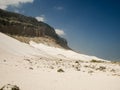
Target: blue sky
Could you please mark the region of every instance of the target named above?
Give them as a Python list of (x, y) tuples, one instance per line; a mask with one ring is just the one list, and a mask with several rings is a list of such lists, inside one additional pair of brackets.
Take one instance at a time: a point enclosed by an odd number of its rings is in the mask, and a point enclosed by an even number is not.
[[(118, 60), (120, 61), (120, 15), (120, 0), (19, 0), (14, 3), (3, 2), (4, 0), (2, 0), (0, 3), (1, 8), (11, 11), (17, 12), (28, 16), (36, 17), (40, 17), (40, 21), (41, 20), (47, 23), (56, 29), (60, 30), (64, 30), (63, 31), (61, 35), (67, 39), (70, 47), (79, 52), (84, 54), (93, 55), (102, 58), (112, 60)], [(6, 1), (14, 1), (12, 0), (5, 0)]]

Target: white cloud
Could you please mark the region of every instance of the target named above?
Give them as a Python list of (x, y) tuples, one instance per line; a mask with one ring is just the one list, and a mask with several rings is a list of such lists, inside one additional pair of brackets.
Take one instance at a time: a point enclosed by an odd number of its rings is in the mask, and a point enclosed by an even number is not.
[(38, 21), (40, 21), (44, 22), (45, 21), (45, 17), (46, 16), (43, 15), (35, 17)]
[(3, 9), (7, 9), (8, 6), (11, 6), (18, 7), (22, 4), (29, 3), (33, 3), (34, 0), (0, 0), (0, 8)]
[(66, 34), (65, 33), (63, 30), (59, 29), (55, 29), (55, 32), (59, 35), (61, 36)]
[(54, 8), (58, 10), (62, 10), (65, 9), (61, 6), (58, 6)]
[(15, 13), (19, 13), (19, 10), (15, 9), (14, 11)]

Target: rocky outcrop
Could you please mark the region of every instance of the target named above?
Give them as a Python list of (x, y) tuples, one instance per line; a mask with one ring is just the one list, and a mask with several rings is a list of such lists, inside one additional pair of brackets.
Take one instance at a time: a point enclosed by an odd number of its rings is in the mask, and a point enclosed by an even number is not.
[(5, 85), (0, 89), (1, 90), (20, 90), (18, 86), (9, 84)]
[[(57, 45), (58, 46), (59, 46), (66, 49), (70, 49), (67, 44), (67, 41), (63, 38), (62, 38), (56, 34), (55, 30), (53, 29), (55, 28), (53, 28), (47, 24), (43, 22), (38, 22), (35, 18), (31, 17), (29, 17), (19, 14), (11, 12), (5, 11), (0, 9), (0, 32), (2, 32), (8, 34), (13, 37), (21, 41), (26, 42), (28, 43), (30, 40), (31, 38), (34, 42), (34, 38), (36, 38), (36, 40), (38, 43), (42, 41), (41, 38), (42, 38), (46, 39), (43, 41), (46, 41), (47, 38), (48, 42), (44, 42), (45, 43), (49, 44), (49, 41), (50, 41)], [(18, 37), (23, 37), (22, 40)], [(54, 46), (55, 45), (51, 44), (50, 45)], [(38, 37), (38, 41), (37, 39)]]

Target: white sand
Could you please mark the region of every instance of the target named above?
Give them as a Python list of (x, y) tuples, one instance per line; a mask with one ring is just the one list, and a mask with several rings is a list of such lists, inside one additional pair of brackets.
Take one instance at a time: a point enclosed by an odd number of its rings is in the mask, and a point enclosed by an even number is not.
[[(20, 42), (8, 36), (1, 33), (0, 34), (0, 89), (3, 85), (10, 84), (14, 84), (20, 87), (21, 90), (120, 90), (120, 64), (113, 64), (110, 62), (102, 62), (100, 63), (88, 62), (93, 59), (100, 60), (99, 58), (76, 53), (72, 51), (51, 47), (41, 44), (37, 44), (33, 42), (30, 42), (30, 45), (23, 43)], [(62, 68), (65, 72), (57, 72), (58, 68)], [(101, 69), (100, 67), (105, 67), (105, 69)], [(80, 62), (75, 63), (76, 60)]]
[(18, 85), (21, 89), (22, 90), (120, 90), (120, 77), (118, 77), (108, 76), (102, 73), (92, 75), (86, 74), (88, 73), (76, 72), (58, 73), (56, 72), (34, 71), (22, 69), (17, 69), (6, 66), (4, 66), (2, 70), (0, 67), (0, 87), (8, 83)]

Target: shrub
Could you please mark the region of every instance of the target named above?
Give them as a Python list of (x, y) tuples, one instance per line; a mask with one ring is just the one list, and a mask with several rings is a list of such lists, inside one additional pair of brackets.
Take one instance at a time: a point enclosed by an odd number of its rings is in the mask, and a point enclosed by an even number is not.
[(32, 66), (31, 68), (30, 66), (29, 69), (33, 70)]
[(77, 71), (80, 71), (80, 68), (79, 67), (75, 67)]
[(95, 71), (88, 71), (88, 73), (93, 73)]
[(79, 64), (79, 61), (75, 61), (75, 63)]
[(100, 67), (95, 70), (98, 70), (103, 71), (107, 68), (104, 66), (100, 66)]
[(93, 59), (89, 62), (97, 63), (101, 63), (105, 61), (96, 60)]
[(58, 69), (57, 72), (64, 72), (64, 70), (62, 69)]

